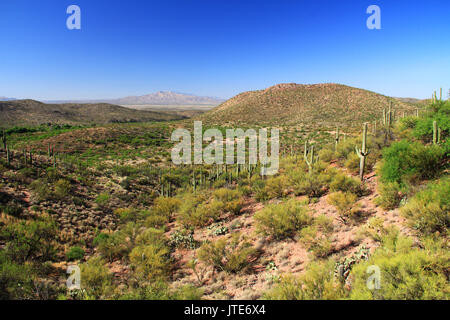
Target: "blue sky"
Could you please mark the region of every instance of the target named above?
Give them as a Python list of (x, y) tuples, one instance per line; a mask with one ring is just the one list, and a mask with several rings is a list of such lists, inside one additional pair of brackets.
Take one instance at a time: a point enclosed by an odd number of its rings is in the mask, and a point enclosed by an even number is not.
[[(281, 82), (312, 83), (336, 82), (370, 90), (388, 95), (425, 98), (442, 86), (446, 93), (450, 87), (450, 0), (417, 1), (413, 0), (366, 1), (284, 0), (270, 1), (222, 0), (176, 0), (144, 1), (62, 0), (48, 1), (0, 0), (0, 96), (41, 99), (79, 99), (112, 98), (130, 95), (141, 95), (161, 90), (165, 90), (228, 98), (243, 91), (261, 89)], [(67, 30), (66, 25), (66, 7), (76, 3), (81, 9), (81, 30)], [(369, 30), (366, 26), (366, 9), (371, 3), (381, 7), (381, 30)]]

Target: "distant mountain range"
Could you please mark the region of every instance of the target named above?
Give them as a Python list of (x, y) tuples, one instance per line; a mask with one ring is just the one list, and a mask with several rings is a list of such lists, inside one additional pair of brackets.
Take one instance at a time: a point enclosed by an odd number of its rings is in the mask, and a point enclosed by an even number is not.
[(218, 105), (226, 100), (213, 97), (199, 96), (168, 91), (160, 91), (155, 93), (139, 96), (131, 96), (115, 99), (80, 100), (58, 100), (42, 101), (48, 103), (106, 103), (118, 105)]
[(8, 101), (17, 100), (15, 98), (11, 98), (0, 96), (0, 101)]

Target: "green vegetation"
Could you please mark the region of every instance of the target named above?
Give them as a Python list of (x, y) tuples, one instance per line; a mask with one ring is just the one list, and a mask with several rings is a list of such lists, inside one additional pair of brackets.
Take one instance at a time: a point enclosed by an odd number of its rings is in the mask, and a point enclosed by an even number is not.
[(274, 205), (269, 205), (257, 213), (254, 216), (258, 231), (266, 235), (270, 235), (277, 239), (281, 239), (294, 236), (297, 231), (311, 223), (312, 219), (309, 215), (305, 206), (301, 202), (294, 200), (290, 200), (282, 204)]
[(199, 260), (213, 267), (217, 270), (235, 273), (243, 271), (247, 269), (251, 266), (251, 260), (255, 258), (257, 254), (256, 249), (252, 247), (252, 245), (244, 239), (241, 239), (241, 236), (238, 232), (227, 238), (223, 238), (211, 243), (206, 243), (198, 249), (198, 254)]
[[(192, 129), (192, 121), (71, 125), (43, 125), (36, 127), (16, 127), (5, 130), (0, 145), (0, 299), (387, 299), (448, 299), (448, 243), (450, 185), (448, 176), (449, 150), (448, 133), (449, 103), (436, 99), (419, 110), (408, 104), (364, 91), (337, 85), (299, 86), (276, 86), (263, 92), (251, 92), (204, 116), (209, 122), (204, 129), (226, 116), (221, 132), (234, 127), (233, 116), (241, 115), (243, 128), (264, 115), (265, 109), (253, 120), (249, 108), (257, 102), (269, 107), (283, 103), (287, 109), (306, 112), (302, 119), (282, 108), (273, 121), (267, 117), (255, 128), (276, 126), (281, 129), (280, 169), (274, 176), (261, 175), (262, 165), (175, 165), (170, 161), (171, 131), (180, 127)], [(81, 267), (81, 290), (66, 289), (66, 266), (75, 264)], [(368, 266), (380, 267), (381, 288), (367, 288)], [(323, 99), (324, 87), (334, 108), (312, 108)]]

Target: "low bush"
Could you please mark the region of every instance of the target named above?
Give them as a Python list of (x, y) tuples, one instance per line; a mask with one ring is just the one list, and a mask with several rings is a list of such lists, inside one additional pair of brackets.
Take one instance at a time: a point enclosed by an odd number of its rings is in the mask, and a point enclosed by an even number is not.
[(337, 173), (333, 178), (333, 179), (330, 184), (330, 190), (333, 192), (339, 192), (337, 191), (346, 192), (350, 192), (360, 196), (364, 195), (366, 191), (364, 187), (359, 180), (355, 179), (356, 178), (349, 177), (344, 174), (341, 173)]
[(213, 191), (215, 192), (213, 194), (215, 200), (211, 201), (210, 208), (213, 212), (222, 210), (225, 212), (229, 212), (235, 215), (239, 214), (242, 208), (244, 203), (242, 197), (242, 193), (238, 190), (232, 190), (224, 188)]
[(28, 264), (16, 263), (9, 258), (3, 251), (0, 251), (0, 300), (5, 300), (36, 299), (33, 291), (34, 287), (35, 274), (34, 274), (32, 266)]
[(336, 207), (337, 210), (343, 221), (347, 221), (350, 218), (354, 217), (355, 212), (356, 214), (357, 207), (354, 206), (357, 200), (357, 196), (350, 192), (345, 192), (339, 191), (333, 193), (328, 196), (328, 203)]
[(98, 257), (91, 257), (88, 261), (80, 265), (81, 277), (81, 288), (85, 290), (89, 295), (96, 299), (105, 298), (110, 294), (112, 281), (112, 276), (102, 259)]
[(438, 145), (425, 146), (418, 142), (412, 142), (403, 140), (393, 144), (383, 151), (383, 161), (380, 170), (380, 175), (383, 182), (395, 182), (404, 185), (410, 182), (414, 182), (418, 180), (429, 179), (435, 177), (443, 168), (442, 162), (445, 156), (445, 150)]
[(186, 228), (191, 229), (198, 227), (202, 227), (208, 225), (220, 216), (225, 205), (225, 204), (218, 200), (212, 200), (209, 204), (205, 196), (206, 195), (189, 195), (185, 197), (180, 209), (179, 215), (177, 220)]
[(294, 236), (297, 231), (311, 223), (312, 219), (308, 212), (307, 208), (300, 202), (294, 199), (280, 204), (271, 204), (255, 214), (254, 219), (255, 219), (258, 232), (266, 235), (270, 235), (278, 239)]
[(97, 245), (97, 247), (102, 256), (107, 259), (111, 262), (122, 257), (126, 255), (127, 251), (127, 247), (125, 245), (125, 240), (120, 232), (116, 232), (111, 234), (102, 234), (102, 236), (97, 236), (94, 241)]
[(151, 281), (166, 280), (171, 267), (170, 262), (170, 249), (167, 247), (157, 243), (148, 243), (148, 244), (136, 246), (130, 253), (130, 260), (137, 274), (141, 275), (146, 279)]
[(267, 179), (265, 186), (265, 192), (267, 195), (269, 199), (277, 198), (281, 198), (287, 195), (287, 191), (286, 189), (289, 183), (288, 184), (288, 179), (287, 177), (283, 175), (278, 175), (280, 176), (271, 177)]
[(386, 183), (381, 183), (378, 187), (379, 197), (375, 199), (376, 204), (380, 205), (384, 210), (390, 210), (394, 209), (398, 207), (402, 199), (401, 191), (402, 189), (399, 184), (400, 183), (394, 182), (388, 182)]
[(72, 187), (69, 181), (68, 181), (64, 179), (60, 179), (55, 183), (54, 190), (54, 197), (59, 200), (61, 200), (65, 198), (70, 194)]
[(335, 155), (334, 151), (330, 150), (331, 149), (323, 148), (325, 149), (321, 149), (318, 153), (319, 159), (322, 161), (329, 162), (334, 159)]
[(29, 221), (21, 221), (6, 225), (0, 232), (0, 239), (6, 240), (6, 254), (14, 261), (21, 263), (31, 260), (40, 261), (45, 261), (49, 260), (54, 256), (55, 250), (54, 242), (58, 231), (56, 223), (51, 219), (47, 217), (44, 217), (37, 220)]
[[(350, 275), (352, 282), (351, 299), (376, 300), (446, 300), (450, 298), (448, 290), (448, 249), (443, 240), (431, 239), (425, 239), (423, 248), (413, 247), (413, 240), (400, 235), (398, 231), (393, 230), (387, 236), (383, 237), (382, 246), (374, 252), (368, 261), (360, 263), (354, 266)], [(370, 288), (367, 284), (370, 277), (374, 278), (374, 272), (368, 272), (370, 266), (378, 266), (381, 277), (379, 287)]]
[(47, 184), (47, 181), (44, 179), (38, 179), (34, 181), (33, 181), (30, 186), (34, 193), (36, 197), (39, 201), (45, 201), (50, 199), (52, 194), (50, 189)]
[(220, 271), (224, 271), (232, 273), (236, 273), (244, 270), (251, 266), (252, 261), (257, 257), (257, 250), (247, 241), (245, 239), (241, 239), (241, 235), (237, 233), (227, 238), (222, 238), (216, 241), (203, 244), (198, 250), (198, 256), (199, 260), (211, 266)]
[(335, 300), (342, 299), (347, 297), (347, 292), (341, 283), (335, 279), (332, 270), (334, 262), (330, 260), (331, 261), (313, 263), (309, 265), (307, 271), (303, 274), (299, 276), (287, 275), (283, 276), (279, 282), (268, 292), (264, 294), (264, 298), (268, 300)]
[(401, 209), (401, 213), (408, 219), (410, 225), (414, 228), (418, 230), (423, 234), (427, 235), (437, 231), (446, 235), (450, 226), (450, 202), (449, 198), (450, 190), (450, 178), (446, 177), (437, 182), (430, 184), (426, 189), (419, 192)]
[(322, 174), (312, 173), (311, 174), (307, 173), (303, 173), (297, 172), (298, 173), (291, 176), (291, 183), (293, 188), (296, 195), (305, 195), (309, 197), (318, 197), (322, 195), (326, 192), (326, 182)]
[(66, 260), (68, 261), (81, 260), (84, 256), (85, 252), (84, 251), (81, 247), (77, 246), (73, 247), (72, 246), (66, 254)]

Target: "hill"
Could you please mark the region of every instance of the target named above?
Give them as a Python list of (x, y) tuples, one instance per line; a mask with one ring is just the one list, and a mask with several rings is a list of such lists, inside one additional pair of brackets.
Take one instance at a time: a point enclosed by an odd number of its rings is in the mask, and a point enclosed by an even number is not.
[(369, 121), (381, 117), (383, 108), (387, 108), (392, 100), (393, 109), (399, 112), (413, 112), (416, 107), (410, 104), (379, 94), (369, 91), (338, 84), (320, 84), (306, 85), (291, 83), (275, 85), (264, 90), (252, 91), (241, 93), (201, 116), (206, 123), (226, 125), (231, 124), (264, 125), (292, 125), (296, 124), (320, 126), (333, 126), (337, 123), (351, 125), (355, 123), (359, 124), (363, 121)]
[(0, 101), (0, 126), (10, 127), (11, 126), (38, 125), (45, 123), (73, 124), (87, 124), (92, 123), (101, 124), (121, 122), (164, 121), (182, 119), (182, 116), (160, 112), (137, 110), (104, 103), (90, 104), (76, 104), (72, 103), (62, 104), (47, 104), (33, 100), (16, 100), (12, 101)]

